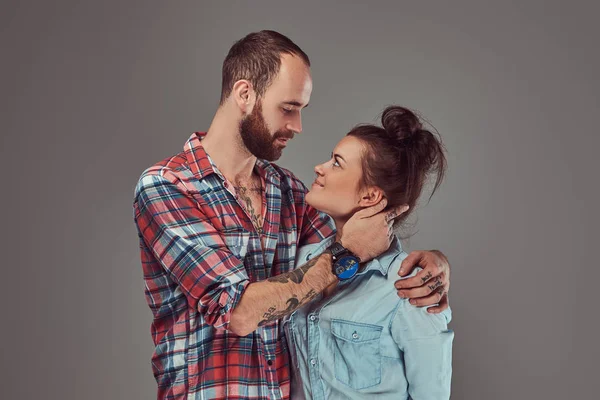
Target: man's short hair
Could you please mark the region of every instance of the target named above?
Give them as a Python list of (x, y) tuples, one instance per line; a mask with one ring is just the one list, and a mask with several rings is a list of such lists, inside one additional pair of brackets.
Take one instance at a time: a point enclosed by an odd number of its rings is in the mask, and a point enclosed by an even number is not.
[(282, 54), (288, 54), (300, 57), (310, 68), (310, 62), (308, 56), (293, 42), (287, 37), (277, 32), (269, 30), (251, 33), (236, 42), (229, 51), (223, 63), (222, 72), (222, 88), (220, 104), (224, 103), (231, 93), (235, 82), (242, 79), (248, 80), (252, 85), (258, 96), (262, 96), (280, 69)]

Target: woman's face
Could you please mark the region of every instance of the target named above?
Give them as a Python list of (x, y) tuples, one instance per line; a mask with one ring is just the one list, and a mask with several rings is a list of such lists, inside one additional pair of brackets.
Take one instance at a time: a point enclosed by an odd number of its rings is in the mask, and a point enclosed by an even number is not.
[(364, 201), (364, 192), (361, 188), (361, 181), (363, 176), (362, 163), (362, 154), (364, 150), (364, 143), (359, 139), (352, 136), (346, 136), (338, 143), (333, 152), (330, 160), (314, 167), (317, 176), (306, 197), (307, 203), (319, 210), (324, 212), (336, 219), (346, 219), (366, 205)]

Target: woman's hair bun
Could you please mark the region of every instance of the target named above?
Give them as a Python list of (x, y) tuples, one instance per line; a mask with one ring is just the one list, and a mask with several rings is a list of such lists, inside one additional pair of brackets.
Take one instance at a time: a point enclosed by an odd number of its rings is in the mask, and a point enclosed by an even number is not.
[(391, 140), (400, 145), (414, 140), (416, 135), (422, 130), (423, 126), (420, 120), (414, 112), (404, 107), (398, 106), (389, 106), (383, 111), (381, 119), (383, 129), (385, 130)]

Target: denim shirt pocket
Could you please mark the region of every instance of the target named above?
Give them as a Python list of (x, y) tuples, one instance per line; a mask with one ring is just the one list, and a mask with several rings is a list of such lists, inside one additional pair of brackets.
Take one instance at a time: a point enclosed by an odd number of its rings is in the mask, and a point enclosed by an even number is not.
[(334, 366), (335, 376), (337, 380), (353, 389), (358, 390), (377, 385), (381, 382), (381, 363), (380, 338), (383, 326), (360, 323), (338, 319), (332, 319), (331, 331), (334, 338), (333, 342), (334, 348)]

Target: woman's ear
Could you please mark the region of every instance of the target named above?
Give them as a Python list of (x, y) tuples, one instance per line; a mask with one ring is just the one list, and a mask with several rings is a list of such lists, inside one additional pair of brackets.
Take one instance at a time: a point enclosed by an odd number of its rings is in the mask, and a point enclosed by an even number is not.
[(255, 104), (256, 97), (251, 83), (248, 80), (242, 79), (235, 82), (233, 86), (232, 93), (235, 102), (239, 108), (242, 113), (246, 115), (251, 113), (253, 108)]
[(371, 186), (363, 190), (361, 194), (359, 202), (359, 206), (364, 207), (369, 207), (378, 204), (384, 197), (383, 191), (379, 188), (375, 186)]

